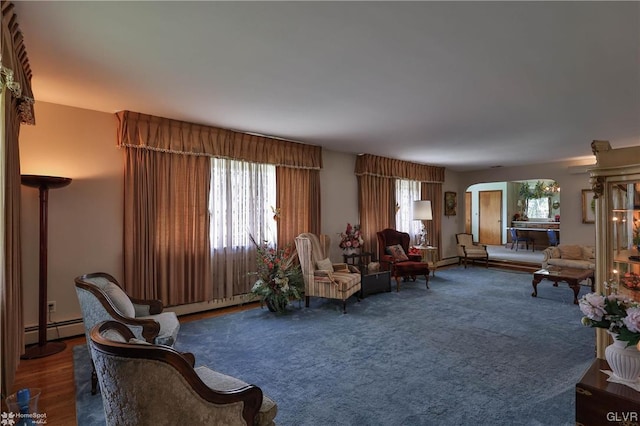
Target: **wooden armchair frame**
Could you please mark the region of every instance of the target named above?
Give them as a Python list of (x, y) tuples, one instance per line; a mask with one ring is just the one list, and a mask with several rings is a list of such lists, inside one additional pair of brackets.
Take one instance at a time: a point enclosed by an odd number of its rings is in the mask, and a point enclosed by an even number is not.
[(135, 336), (127, 326), (112, 320), (94, 326), (90, 334), (91, 344), (94, 350), (109, 356), (154, 360), (167, 364), (176, 370), (199, 397), (214, 404), (224, 405), (242, 402), (243, 406), (242, 416), (247, 425), (253, 425), (262, 403), (263, 393), (259, 387), (250, 384), (233, 390), (215, 390), (206, 385), (194, 370), (195, 358), (192, 353), (181, 353), (167, 346), (117, 342), (103, 337), (105, 331), (114, 331), (121, 335), (126, 342)]

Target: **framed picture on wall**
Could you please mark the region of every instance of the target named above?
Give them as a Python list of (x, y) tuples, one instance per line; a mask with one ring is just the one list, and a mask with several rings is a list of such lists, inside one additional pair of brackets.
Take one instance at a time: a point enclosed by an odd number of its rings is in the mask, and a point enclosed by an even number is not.
[(595, 205), (594, 192), (589, 189), (582, 189), (582, 223), (595, 223)]
[(445, 216), (456, 216), (457, 201), (456, 196), (456, 192), (445, 192), (444, 197), (444, 212)]

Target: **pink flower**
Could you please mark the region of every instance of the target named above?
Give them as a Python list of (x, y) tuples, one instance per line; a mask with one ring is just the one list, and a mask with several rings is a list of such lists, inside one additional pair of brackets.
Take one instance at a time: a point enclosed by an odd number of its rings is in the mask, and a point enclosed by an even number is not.
[(623, 320), (624, 325), (632, 332), (640, 332), (640, 308), (634, 307), (627, 309), (627, 316)]
[(582, 313), (590, 319), (596, 321), (601, 321), (606, 312), (605, 307), (605, 297), (596, 293), (589, 293), (582, 298), (579, 303), (579, 306)]
[(351, 241), (346, 241), (345, 244), (346, 247), (351, 247), (352, 245)]

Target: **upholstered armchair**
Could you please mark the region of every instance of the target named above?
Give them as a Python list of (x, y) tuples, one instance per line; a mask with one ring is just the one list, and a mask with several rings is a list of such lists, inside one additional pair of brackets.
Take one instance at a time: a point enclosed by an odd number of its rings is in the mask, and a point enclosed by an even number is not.
[(459, 259), (459, 265), (464, 261), (464, 267), (467, 268), (467, 262), (469, 261), (473, 262), (477, 260), (484, 260), (487, 268), (488, 266), (488, 258), (489, 256), (485, 245), (477, 243), (473, 241), (473, 235), (468, 233), (456, 233), (457, 248)]
[(377, 232), (379, 260), (383, 267), (391, 272), (391, 276), (395, 278), (397, 292), (400, 288), (400, 279), (415, 281), (417, 275), (425, 275), (426, 287), (429, 288), (429, 268), (427, 263), (422, 261), (421, 255), (409, 253), (410, 234), (388, 228), (381, 231)]
[(318, 236), (312, 233), (301, 233), (295, 240), (296, 247), (302, 271), (305, 287), (305, 306), (309, 307), (309, 297), (317, 297), (342, 300), (343, 306), (343, 313), (346, 313), (346, 300), (352, 295), (359, 292), (361, 288), (361, 273), (355, 266), (342, 263), (332, 264), (328, 257), (330, 238), (326, 235)]
[[(143, 300), (131, 298), (123, 291), (115, 278), (106, 273), (99, 272), (83, 275), (75, 278), (76, 291), (83, 317), (87, 346), (90, 340), (89, 333), (95, 325), (103, 321), (114, 320), (125, 324), (137, 338), (152, 343), (172, 346), (175, 343), (180, 326), (177, 316), (174, 312), (163, 312), (162, 302), (158, 300)], [(96, 395), (98, 380), (94, 369), (92, 373), (92, 382), (91, 393)]]
[(241, 380), (201, 366), (194, 368), (195, 358), (192, 354), (182, 354), (167, 346), (155, 345), (137, 339), (128, 327), (115, 321), (107, 321), (94, 326), (90, 333), (90, 343), (92, 355), (99, 379), (107, 425), (157, 425), (168, 424), (179, 425), (274, 425), (274, 419), (277, 413), (277, 405), (256, 386), (245, 383)]

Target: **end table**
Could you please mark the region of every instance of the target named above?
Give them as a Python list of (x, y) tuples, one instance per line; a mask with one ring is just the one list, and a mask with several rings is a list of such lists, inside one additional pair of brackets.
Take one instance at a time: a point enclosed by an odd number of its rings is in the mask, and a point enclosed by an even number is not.
[(420, 251), (422, 258), (422, 262), (428, 263), (430, 271), (434, 274), (432, 275), (435, 276), (435, 272), (437, 268), (439, 259), (438, 251), (438, 247), (432, 246), (413, 246), (413, 248)]

